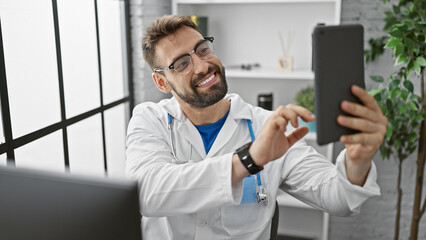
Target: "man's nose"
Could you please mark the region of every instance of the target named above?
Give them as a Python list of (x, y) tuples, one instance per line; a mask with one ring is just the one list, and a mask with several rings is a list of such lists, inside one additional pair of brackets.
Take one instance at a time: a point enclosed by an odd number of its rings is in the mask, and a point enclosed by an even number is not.
[(194, 74), (198, 74), (196, 75), (202, 74), (206, 74), (208, 70), (209, 65), (207, 61), (201, 59), (198, 55), (194, 54), (193, 53), (192, 58), (194, 66)]

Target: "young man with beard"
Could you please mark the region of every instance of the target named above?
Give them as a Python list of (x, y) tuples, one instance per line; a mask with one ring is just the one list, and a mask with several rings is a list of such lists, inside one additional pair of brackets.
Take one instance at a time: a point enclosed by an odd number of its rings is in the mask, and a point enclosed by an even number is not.
[(164, 16), (153, 23), (147, 30), (143, 40), (143, 52), (145, 60), (153, 70), (152, 77), (158, 89), (166, 93), (172, 92), (173, 97), (156, 103), (148, 102), (136, 106), (128, 128), (126, 169), (129, 176), (139, 181), (143, 236), (147, 239), (269, 239), (278, 187), (310, 205), (336, 215), (344, 216), (357, 214), (362, 203), (369, 198), (381, 194), (376, 181), (376, 171), (372, 158), (382, 142), (386, 130), (387, 120), (382, 114), (374, 99), (362, 89), (353, 86), (352, 93), (362, 101), (363, 105), (343, 102), (341, 106), (344, 111), (356, 117), (338, 116), (338, 124), (361, 131), (359, 133), (341, 137), (340, 141), (346, 145), (334, 165), (300, 139), (309, 132), (306, 127), (298, 127), (297, 116), (308, 122), (316, 119), (307, 109), (293, 105), (281, 106), (272, 113), (246, 103), (236, 94), (228, 94), (224, 68), (213, 49), (213, 38), (203, 37), (196, 26), (189, 18), (181, 16)]

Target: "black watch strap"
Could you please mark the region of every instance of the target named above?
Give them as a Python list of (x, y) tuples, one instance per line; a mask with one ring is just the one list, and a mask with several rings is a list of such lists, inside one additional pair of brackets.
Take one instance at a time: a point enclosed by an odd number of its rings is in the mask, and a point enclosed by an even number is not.
[(249, 172), (252, 175), (254, 175), (263, 170), (263, 167), (259, 166), (257, 166), (250, 155), (248, 150), (252, 143), (253, 142), (250, 142), (242, 146), (236, 150), (236, 154), (239, 156), (240, 160), (245, 167)]

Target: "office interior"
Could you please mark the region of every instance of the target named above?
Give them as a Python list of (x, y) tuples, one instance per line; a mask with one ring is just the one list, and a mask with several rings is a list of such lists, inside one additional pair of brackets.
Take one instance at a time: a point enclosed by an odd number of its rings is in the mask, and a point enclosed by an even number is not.
[[(150, 101), (155, 102), (172, 97), (157, 90), (151, 78), (151, 70), (142, 58), (141, 41), (144, 32), (153, 20), (164, 15), (174, 14), (196, 16), (205, 20), (203, 27), (209, 36), (215, 36), (215, 50), (226, 68), (229, 92), (235, 92), (252, 105), (262, 105), (274, 109), (281, 105), (296, 103), (296, 95), (301, 90), (314, 85), (314, 74), (312, 70), (312, 30), (317, 25), (362, 24), (364, 28), (364, 47), (367, 48), (369, 39), (384, 35), (383, 24), (384, 12), (392, 8), (392, 4), (376, 0), (191, 0), (0, 0), (0, 107), (0, 167), (38, 170), (71, 176), (92, 181), (127, 182), (125, 171), (126, 129), (134, 107), (140, 103)], [(360, 214), (353, 217), (336, 217), (313, 208), (282, 192), (277, 199), (279, 210), (278, 239), (393, 239), (398, 190), (397, 185), (398, 164), (396, 159), (384, 160), (377, 153), (373, 160), (377, 167), (381, 196), (370, 199), (362, 206)], [(403, 192), (399, 239), (409, 238), (417, 163), (417, 150), (404, 161), (401, 184)], [(392, 53), (388, 51), (373, 62), (364, 64), (366, 90), (377, 88), (381, 84), (370, 80), (371, 75), (389, 76), (395, 69)], [(332, 162), (344, 147), (340, 142), (319, 146), (317, 142), (314, 130), (304, 139)], [(418, 239), (426, 239), (426, 221), (424, 216), (419, 228)], [(421, 79), (413, 78), (414, 90), (418, 95), (421, 91)], [(423, 185), (423, 199), (426, 190)]]

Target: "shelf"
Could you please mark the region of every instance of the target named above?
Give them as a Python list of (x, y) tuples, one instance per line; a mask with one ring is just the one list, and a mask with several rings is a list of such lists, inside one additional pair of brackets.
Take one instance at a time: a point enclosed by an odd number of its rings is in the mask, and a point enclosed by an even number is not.
[(277, 197), (277, 201), (279, 206), (286, 207), (294, 207), (299, 208), (312, 209), (316, 209), (300, 201), (286, 193), (281, 190), (279, 190)]
[[(208, 35), (215, 37), (215, 52), (220, 58), (226, 69), (226, 75), (230, 92), (236, 92), (250, 104), (257, 105), (259, 93), (273, 93), (274, 99), (274, 106), (294, 103), (294, 98), (297, 91), (313, 83), (314, 75), (311, 70), (312, 64), (312, 30), (319, 22), (329, 25), (340, 24), (341, 0), (172, 0), (172, 13), (187, 16), (204, 16), (208, 18)], [(292, 217), (287, 221), (279, 221), (279, 232), (283, 234), (299, 234), (313, 239), (324, 240), (328, 239), (328, 214), (306, 204), (279, 190), (277, 198), (278, 203), (281, 209), (280, 215), (288, 213)], [(293, 59), (293, 72), (278, 71), (278, 59), (282, 57), (282, 44), (280, 34), (286, 43), (291, 42), (289, 54)], [(333, 154), (333, 144), (322, 146), (316, 146), (316, 133), (308, 133), (304, 138), (308, 144), (317, 149), (318, 152), (331, 159)], [(250, 70), (230, 67), (247, 63), (257, 63), (263, 67)]]
[(299, 71), (285, 72), (277, 70), (258, 69), (250, 70), (227, 70), (226, 68), (226, 77), (231, 78), (248, 78), (271, 79), (283, 79), (306, 80), (313, 80), (314, 76), (313, 72), (309, 71)]
[(254, 4), (275, 3), (325, 3), (334, 3), (337, 1), (335, 0), (263, 0), (265, 1), (259, 0), (176, 0), (177, 5), (178, 4)]

